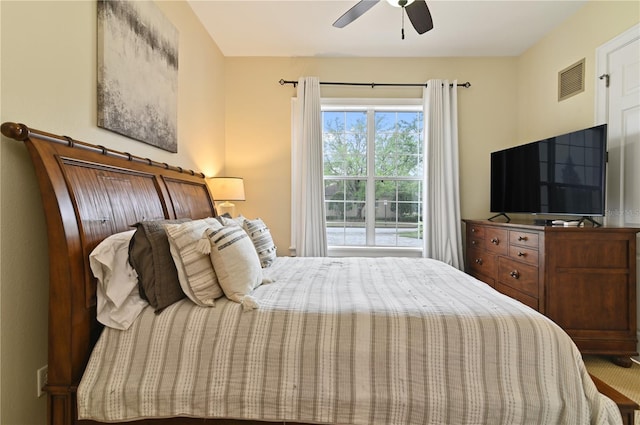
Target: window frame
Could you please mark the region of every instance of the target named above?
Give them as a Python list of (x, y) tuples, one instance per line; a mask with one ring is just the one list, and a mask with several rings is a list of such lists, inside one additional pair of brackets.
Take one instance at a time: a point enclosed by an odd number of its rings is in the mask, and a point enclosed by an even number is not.
[[(421, 111), (424, 115), (423, 98), (321, 98), (321, 111), (346, 111), (355, 110), (389, 111), (400, 112), (405, 111), (412, 112)], [(370, 246), (328, 246), (327, 255), (331, 257), (357, 256), (376, 257), (392, 256), (399, 257), (422, 257), (424, 247)], [(376, 180), (375, 171), (375, 155), (368, 154), (367, 165), (367, 180)], [(366, 200), (375, 199), (375, 184), (367, 184)], [(375, 216), (375, 201), (366, 203), (367, 217)], [(368, 132), (375, 132), (375, 123), (368, 119)], [(375, 232), (375, 229), (368, 229), (366, 233)], [(372, 236), (367, 234), (367, 238)]]

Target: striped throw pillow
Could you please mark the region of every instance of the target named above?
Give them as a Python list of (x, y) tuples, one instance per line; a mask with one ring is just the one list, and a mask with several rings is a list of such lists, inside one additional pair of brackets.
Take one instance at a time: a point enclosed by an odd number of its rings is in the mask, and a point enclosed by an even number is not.
[(245, 309), (257, 308), (257, 303), (249, 294), (262, 283), (262, 272), (259, 259), (251, 241), (245, 231), (236, 224), (215, 229), (210, 227), (205, 234), (210, 244), (209, 250), (211, 261), (214, 267), (221, 286), (227, 298), (231, 300), (242, 304)]
[(276, 247), (274, 243), (269, 229), (261, 219), (259, 218), (253, 220), (245, 219), (243, 226), (245, 230), (250, 237), (260, 260), (261, 267), (264, 268), (271, 266), (276, 258)]
[(214, 218), (207, 218), (179, 224), (169, 224), (165, 225), (170, 245), (171, 253), (177, 269), (180, 285), (185, 294), (196, 304), (202, 306), (214, 306), (214, 300), (224, 295), (209, 257), (201, 252), (198, 248), (198, 242), (202, 239), (203, 235), (208, 228), (219, 228), (223, 226)]

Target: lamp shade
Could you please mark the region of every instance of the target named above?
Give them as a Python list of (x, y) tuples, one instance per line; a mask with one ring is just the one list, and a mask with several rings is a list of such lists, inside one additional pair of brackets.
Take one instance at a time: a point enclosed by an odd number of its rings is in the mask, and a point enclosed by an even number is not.
[(214, 200), (229, 201), (244, 201), (245, 199), (244, 183), (242, 178), (234, 177), (214, 177), (209, 179), (210, 184), (209, 186)]

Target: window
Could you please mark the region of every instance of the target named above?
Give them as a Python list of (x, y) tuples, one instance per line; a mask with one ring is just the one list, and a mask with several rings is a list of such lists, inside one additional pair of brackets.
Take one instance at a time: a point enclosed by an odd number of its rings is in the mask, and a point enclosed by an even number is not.
[(341, 104), (336, 104), (324, 99), (322, 108), (325, 200), (325, 211), (327, 223), (327, 238), (330, 252), (342, 247), (358, 248), (368, 252), (377, 249), (387, 255), (395, 250), (421, 252), (423, 242), (422, 223), (423, 153), (423, 114), (420, 100), (409, 99), (381, 104), (379, 98), (375, 102), (364, 102), (360, 99), (354, 102), (345, 101)]

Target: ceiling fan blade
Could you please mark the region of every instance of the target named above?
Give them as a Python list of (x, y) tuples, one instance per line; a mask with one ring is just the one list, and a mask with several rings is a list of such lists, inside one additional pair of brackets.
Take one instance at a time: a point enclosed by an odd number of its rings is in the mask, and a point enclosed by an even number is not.
[(404, 8), (406, 11), (408, 17), (416, 31), (420, 34), (423, 34), (429, 30), (433, 29), (433, 24), (432, 17), (425, 1), (423, 0), (416, 0)]
[(333, 27), (342, 28), (349, 24), (362, 15), (370, 9), (380, 1), (378, 0), (361, 0), (352, 7), (333, 23)]

